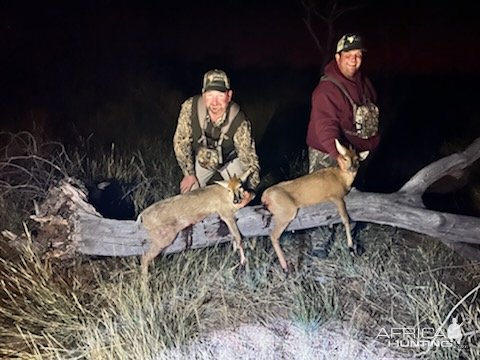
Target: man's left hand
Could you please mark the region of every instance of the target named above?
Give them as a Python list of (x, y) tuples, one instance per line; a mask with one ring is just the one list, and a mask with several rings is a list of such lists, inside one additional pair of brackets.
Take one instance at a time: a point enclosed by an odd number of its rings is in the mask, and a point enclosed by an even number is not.
[(244, 191), (243, 198), (242, 196), (242, 201), (236, 206), (239, 208), (243, 208), (255, 198), (255, 193), (253, 192), (248, 191)]

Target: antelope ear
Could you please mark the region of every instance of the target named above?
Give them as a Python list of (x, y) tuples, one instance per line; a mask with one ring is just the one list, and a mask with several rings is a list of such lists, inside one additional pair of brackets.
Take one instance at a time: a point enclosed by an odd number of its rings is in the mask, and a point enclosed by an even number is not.
[(338, 140), (339, 139), (335, 139), (335, 145), (337, 150), (342, 156), (346, 156), (347, 150)]
[(222, 181), (215, 181), (215, 183), (225, 188), (229, 189), (229, 182), (225, 180), (220, 180)]
[(361, 161), (362, 161), (366, 159), (370, 152), (371, 151), (363, 151), (359, 153), (360, 162)]

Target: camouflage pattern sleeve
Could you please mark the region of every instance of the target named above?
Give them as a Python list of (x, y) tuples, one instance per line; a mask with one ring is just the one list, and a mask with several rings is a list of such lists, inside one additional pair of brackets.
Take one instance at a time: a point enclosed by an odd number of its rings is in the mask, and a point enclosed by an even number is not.
[(193, 98), (189, 98), (182, 104), (180, 113), (178, 119), (176, 130), (173, 139), (173, 146), (175, 155), (178, 163), (184, 176), (195, 174), (194, 165), (194, 160), (192, 146), (193, 139), (192, 134), (191, 118)]
[(249, 121), (245, 120), (240, 125), (234, 135), (233, 139), (236, 150), (242, 166), (246, 171), (251, 169), (252, 173), (247, 180), (247, 187), (254, 191), (260, 182), (260, 170), (258, 156), (256, 152), (254, 139), (252, 138), (251, 131), (251, 126)]

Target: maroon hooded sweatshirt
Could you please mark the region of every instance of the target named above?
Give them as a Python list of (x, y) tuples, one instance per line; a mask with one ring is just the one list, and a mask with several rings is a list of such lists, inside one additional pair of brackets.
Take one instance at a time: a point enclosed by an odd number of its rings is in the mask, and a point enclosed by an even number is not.
[[(334, 139), (337, 138), (344, 145), (352, 144), (356, 151), (375, 150), (379, 144), (380, 138), (378, 134), (367, 139), (363, 139), (355, 135), (355, 128), (353, 120), (353, 111), (352, 106), (348, 99), (338, 87), (337, 85), (330, 81), (320, 81), (312, 95), (312, 105), (306, 140), (308, 146), (329, 154), (334, 160), (339, 156), (335, 146)], [(352, 81), (343, 76), (340, 71), (334, 58), (325, 68), (325, 75), (332, 77), (344, 86), (354, 102), (359, 105), (364, 104), (364, 98), (376, 103), (376, 93), (370, 80), (364, 76), (359, 70)]]

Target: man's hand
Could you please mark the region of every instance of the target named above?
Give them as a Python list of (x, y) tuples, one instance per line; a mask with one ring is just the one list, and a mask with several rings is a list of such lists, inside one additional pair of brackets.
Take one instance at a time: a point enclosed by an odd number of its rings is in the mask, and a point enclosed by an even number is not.
[(184, 177), (180, 183), (180, 191), (182, 194), (188, 192), (196, 185), (196, 187), (199, 187), (198, 181), (195, 175), (186, 175), (188, 176), (184, 176)]
[(255, 198), (255, 193), (253, 192), (248, 191), (244, 191), (243, 198), (242, 196), (242, 201), (238, 204), (235, 206), (238, 208), (242, 208), (244, 207)]

